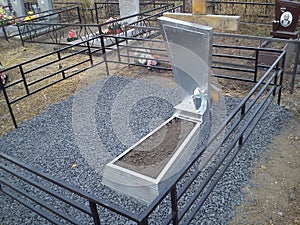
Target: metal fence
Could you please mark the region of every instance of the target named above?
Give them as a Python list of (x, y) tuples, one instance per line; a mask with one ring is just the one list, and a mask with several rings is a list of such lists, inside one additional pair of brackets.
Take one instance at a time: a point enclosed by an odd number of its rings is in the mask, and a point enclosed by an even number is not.
[[(165, 187), (150, 205), (145, 208), (140, 214), (135, 214), (117, 205), (112, 202), (108, 202), (64, 182), (39, 171), (5, 154), (0, 153), (0, 166), (1, 176), (0, 185), (2, 191), (37, 213), (41, 216), (55, 224), (64, 224), (68, 222), (72, 224), (78, 224), (73, 214), (69, 214), (60, 208), (53, 205), (53, 203), (58, 201), (62, 204), (74, 209), (85, 216), (95, 224), (99, 224), (103, 215), (98, 208), (104, 208), (107, 210), (138, 224), (149, 224), (149, 220), (151, 216), (159, 207), (163, 202), (169, 202), (168, 207), (170, 209), (165, 212), (163, 224), (188, 224), (199, 210), (249, 136), (275, 97), (279, 103), (281, 90), (285, 56), (286, 51), (275, 51), (279, 55), (271, 66), (270, 65), (260, 78), (256, 80), (254, 85), (250, 92), (246, 95), (235, 109), (227, 118), (226, 120), (211, 137), (206, 145), (198, 149), (186, 165), (174, 176), (170, 179)], [(194, 169), (199, 163), (200, 158), (207, 150), (210, 146), (214, 146), (216, 150), (224, 148), (220, 152), (220, 156), (208, 173), (203, 171)], [(197, 188), (196, 193), (190, 190), (194, 183), (200, 176), (205, 178)], [(38, 195), (35, 195), (23, 189), (30, 190), (28, 186), (32, 187)], [(92, 56), (92, 49), (88, 47), (84, 51), (89, 52), (88, 56)], [(183, 198), (186, 193), (191, 194), (189, 199)], [(220, 144), (219, 137), (225, 133)], [(26, 82), (26, 78), (19, 82)], [(68, 198), (71, 192), (72, 199)], [(21, 186), (15, 185), (21, 182)], [(111, 63), (114, 61), (109, 61), (105, 63)], [(46, 198), (40, 197), (36, 196), (46, 196)], [(259, 49), (250, 49), (256, 51)], [(53, 53), (59, 55), (59, 52)], [(51, 202), (45, 199), (51, 199)], [(3, 89), (5, 94), (6, 88)], [(60, 71), (63, 75), (64, 71)]]
[[(145, 208), (140, 214), (136, 214), (111, 202), (104, 200), (48, 175), (5, 154), (0, 152), (1, 190), (38, 214), (55, 224), (64, 224), (68, 222), (72, 224), (79, 224), (73, 215), (52, 204), (56, 201), (73, 209), (84, 218), (95, 224), (100, 224), (101, 218), (105, 216), (101, 214), (100, 207), (138, 224), (148, 224), (151, 217), (163, 202), (169, 202), (167, 210), (162, 224), (186, 224), (190, 222), (206, 200), (263, 115), (275, 98), (280, 102), (286, 51), (256, 47), (227, 46), (214, 43), (213, 68), (220, 72), (214, 76), (233, 79), (243, 82), (253, 83), (253, 87), (226, 119), (226, 120), (210, 138), (205, 146), (198, 149), (186, 165), (174, 176), (170, 179), (165, 187), (150, 205)], [(110, 64), (115, 63), (131, 66), (148, 66), (143, 64), (136, 63), (136, 58), (142, 58), (133, 53), (148, 51), (156, 53), (164, 65), (168, 64), (166, 58), (165, 47), (157, 34), (158, 29), (148, 27), (147, 33), (155, 32), (156, 39), (140, 37), (122, 37), (102, 34), (95, 38), (100, 38), (102, 43), (107, 36), (117, 39), (114, 48), (118, 55), (117, 59), (112, 59), (105, 53), (112, 50), (112, 46), (108, 47), (104, 45), (96, 49), (90, 46), (91, 39), (58, 50), (4, 70), (6, 73), (16, 70), (20, 77), (6, 86), (1, 86), (13, 119), (15, 126), (17, 125), (11, 105), (50, 86), (54, 85), (91, 67), (105, 63), (108, 75)], [(207, 149), (212, 146), (217, 150), (222, 149), (217, 161), (208, 173), (194, 169), (199, 163), (201, 156), (205, 154)], [(260, 52), (273, 52), (276, 56), (273, 62), (268, 65), (261, 65), (259, 59)], [(23, 87), (25, 94), (12, 99), (9, 95), (9, 88)], [(195, 193), (190, 189), (200, 176), (204, 178)], [(238, 55), (221, 53), (216, 49), (227, 49), (240, 53)], [(245, 73), (245, 77), (233, 76), (226, 75), (226, 71)], [(218, 58), (228, 59), (232, 64), (222, 64)], [(136, 24), (131, 25), (126, 29), (139, 28), (139, 20)], [(71, 69), (81, 64), (81, 69), (73, 73)], [(24, 190), (34, 189), (37, 196)], [(38, 61), (43, 59), (47, 61), (36, 67)], [(73, 52), (68, 50), (78, 46), (78, 51)], [(39, 76), (28, 76), (32, 73), (42, 74)], [(46, 67), (46, 74), (39, 71)], [(73, 56), (80, 56), (79, 59), (73, 60)], [(186, 194), (190, 195), (189, 199), (183, 198)], [(220, 143), (220, 136), (225, 134)], [(243, 56), (243, 52), (251, 52)], [(164, 69), (170, 69), (167, 65)], [(73, 195), (71, 199), (67, 196)]]
[(240, 16), (240, 23), (252, 24), (271, 25), (275, 18), (275, 4), (273, 0), (269, 0), (261, 1), (257, 0), (249, 1), (238, 1), (216, 0), (208, 0), (207, 3), (207, 9), (209, 13), (216, 15), (229, 15)]

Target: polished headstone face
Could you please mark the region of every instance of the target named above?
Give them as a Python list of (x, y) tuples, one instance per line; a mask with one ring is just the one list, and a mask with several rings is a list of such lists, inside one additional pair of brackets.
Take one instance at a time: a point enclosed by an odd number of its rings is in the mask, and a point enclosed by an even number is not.
[(277, 0), (275, 6), (275, 19), (273, 22), (273, 30), (271, 33), (274, 37), (285, 38), (295, 38), (298, 36), (298, 32), (296, 30), (300, 12), (300, 2), (289, 1), (283, 0)]
[(53, 9), (53, 4), (52, 0), (37, 0), (37, 2), (41, 12), (51, 10)]
[(12, 0), (10, 1), (11, 3), (12, 8), (15, 13), (16, 17), (21, 17), (26, 15), (25, 10), (24, 4), (24, 0)]
[(10, 5), (8, 4), (8, 0), (0, 0), (0, 5), (3, 7)]
[[(120, 17), (122, 18), (133, 15), (139, 13), (140, 13), (139, 2), (139, 0), (119, 0)], [(135, 18), (131, 18), (126, 21), (129, 24), (134, 22), (138, 19), (136, 16)]]
[[(172, 67), (176, 82), (183, 91), (182, 101), (192, 97), (193, 95), (194, 105), (197, 111), (201, 109), (196, 105), (199, 105), (199, 99), (195, 98), (201, 98), (203, 94), (208, 96), (209, 92), (209, 80), (211, 65), (212, 43), (212, 28), (207, 26), (191, 23), (165, 17), (158, 18), (159, 19), (163, 36), (167, 46), (168, 54)], [(187, 103), (185, 107), (188, 107), (189, 103)]]

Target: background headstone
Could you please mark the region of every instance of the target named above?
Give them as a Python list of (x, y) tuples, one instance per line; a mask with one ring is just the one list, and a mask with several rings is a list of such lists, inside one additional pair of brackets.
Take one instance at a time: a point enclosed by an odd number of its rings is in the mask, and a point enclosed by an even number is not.
[(298, 38), (298, 33), (300, 32), (296, 31), (300, 12), (300, 2), (289, 1), (285, 0), (277, 0), (275, 4), (275, 19), (273, 22), (273, 29), (271, 33), (272, 37), (283, 38)]
[[(140, 13), (140, 9), (139, 0), (119, 0), (119, 4), (120, 16), (122, 18), (139, 13)], [(125, 21), (129, 24), (134, 22), (137, 21), (138, 17), (134, 17), (127, 20)]]
[(0, 0), (0, 5), (3, 7), (8, 6), (8, 0)]
[(15, 13), (15, 16), (18, 17), (26, 16), (24, 4), (24, 0), (11, 0), (11, 4), (12, 8)]
[(51, 10), (53, 9), (53, 4), (52, 0), (37, 0), (37, 2), (41, 12)]

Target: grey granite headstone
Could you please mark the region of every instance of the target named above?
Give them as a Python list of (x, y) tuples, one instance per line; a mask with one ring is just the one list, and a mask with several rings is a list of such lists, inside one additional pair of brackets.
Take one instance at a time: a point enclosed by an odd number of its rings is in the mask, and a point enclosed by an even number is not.
[(209, 78), (211, 70), (212, 38), (213, 31), (212, 27), (204, 26), (197, 24), (169, 18), (165, 17), (160, 17), (159, 20), (163, 36), (166, 43), (169, 57), (176, 82), (182, 87), (184, 93), (183, 100), (194, 94), (194, 90), (198, 87), (208, 94), (209, 90)]
[(37, 0), (37, 2), (41, 12), (51, 10), (53, 9), (53, 4), (52, 0)]
[[(119, 4), (120, 16), (122, 18), (136, 14), (141, 12), (140, 11), (139, 0), (119, 0)], [(134, 22), (137, 21), (138, 17), (134, 17), (127, 20), (125, 21), (129, 24)]]
[(18, 17), (26, 16), (24, 4), (24, 0), (12, 0), (10, 1), (11, 3), (12, 8), (15, 13), (15, 16)]
[(0, 0), (0, 5), (3, 7), (8, 6), (8, 0)]

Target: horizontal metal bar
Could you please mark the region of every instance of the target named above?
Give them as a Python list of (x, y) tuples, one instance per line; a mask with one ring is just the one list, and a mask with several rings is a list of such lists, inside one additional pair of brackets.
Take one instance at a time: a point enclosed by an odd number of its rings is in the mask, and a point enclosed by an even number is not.
[[(286, 43), (294, 43), (296, 44), (300, 42), (300, 40), (296, 39), (283, 39), (277, 38), (275, 39), (271, 37), (263, 37), (257, 36), (245, 35), (239, 34), (225, 33), (221, 33), (215, 32), (214, 31), (213, 36), (217, 36), (231, 38), (237, 38), (251, 40), (269, 41), (273, 42)], [(260, 48), (259, 50), (265, 50)], [(214, 44), (213, 45), (214, 47)]]
[(169, 64), (171, 63), (167, 60), (162, 59), (158, 58), (152, 58), (154, 57), (148, 58), (136, 56), (132, 56), (120, 54), (121, 57), (133, 59), (142, 59), (153, 60), (161, 62), (169, 63)]
[(47, 79), (57, 75), (63, 72), (65, 72), (70, 69), (74, 68), (79, 65), (83, 64), (87, 62), (90, 62), (90, 59), (89, 59), (82, 61), (78, 63), (74, 64), (71, 66), (67, 67), (63, 69), (61, 69), (55, 72), (43, 77), (39, 79), (34, 81), (27, 84), (29, 86), (31, 86)]
[[(129, 49), (130, 52), (135, 52), (146, 53), (148, 52), (144, 52), (140, 50), (140, 49), (144, 49), (153, 50), (162, 51), (166, 52), (166, 48), (155, 48), (147, 47), (135, 46), (121, 45), (123, 44), (119, 45), (120, 46), (125, 47), (128, 49)], [(139, 49), (139, 50), (134, 51), (130, 49)]]
[(172, 213), (168, 214), (167, 218), (165, 218), (163, 222), (160, 224), (170, 224), (173, 219), (175, 218), (176, 214), (175, 212), (170, 212)]
[(46, 180), (51, 182), (56, 185), (65, 189), (79, 196), (84, 198), (89, 201), (93, 202), (127, 218), (132, 220), (136, 222), (140, 221), (138, 216), (122, 208), (118, 205), (116, 205), (105, 200), (104, 199), (100, 199), (95, 196), (88, 193), (76, 187), (69, 184), (62, 180), (60, 180), (42, 172), (37, 170), (30, 166), (8, 155), (3, 153), (4, 152), (0, 152), (0, 157), (4, 158), (4, 159), (9, 161), (34, 174)]
[[(24, 75), (28, 74), (37, 70), (45, 67), (51, 65), (60, 61), (59, 59), (56, 59), (52, 61), (47, 63), (42, 64), (31, 69), (24, 71)], [(50, 54), (49, 56), (51, 56)]]
[(213, 64), (212, 68), (215, 69), (227, 70), (234, 71), (245, 72), (250, 73), (254, 73), (255, 71), (256, 70), (248, 69), (244, 69), (231, 67), (219, 66), (214, 66)]
[(247, 65), (234, 63), (228, 62), (224, 62), (220, 61), (212, 60), (212, 66), (216, 66), (217, 64), (220, 65), (224, 65), (228, 66), (232, 68), (232, 67), (235, 68), (233, 67), (242, 68), (250, 69), (256, 66), (253, 63), (253, 66), (249, 66)]
[[(264, 101), (263, 101), (259, 103), (263, 106), (258, 107), (255, 113), (256, 117), (252, 119), (251, 123), (252, 122), (253, 123), (251, 128), (249, 129), (252, 131), (258, 123), (266, 110), (267, 110), (269, 106), (273, 101), (275, 96), (271, 96), (271, 95), (275, 88), (275, 86), (273, 86), (268, 92), (266, 96)], [(244, 144), (249, 137), (252, 132), (248, 132), (243, 138), (243, 142)], [(270, 100), (268, 102), (266, 101), (269, 99), (270, 96)], [(267, 102), (267, 104), (265, 104), (266, 102)], [(249, 125), (250, 127), (250, 124)]]
[(237, 77), (222, 75), (216, 74), (212, 74), (213, 78), (214, 77), (220, 78), (233, 80), (246, 82), (255, 83), (256, 83), (253, 79), (249, 79)]
[(256, 95), (256, 96), (246, 108), (246, 112), (248, 112), (255, 104), (258, 100), (259, 98), (268, 87), (270, 87), (270, 83), (275, 79), (275, 77), (281, 76), (280, 75), (282, 72), (282, 70), (278, 72), (277, 71), (273, 73), (273, 75), (266, 81), (268, 82), (264, 82), (264, 86), (260, 89)]
[(188, 179), (182, 187), (178, 190), (177, 197), (178, 201), (183, 195), (183, 193), (184, 195), (186, 191), (191, 185), (197, 177), (199, 175), (200, 171), (196, 171), (194, 172), (193, 172), (192, 176), (188, 178)]
[[(68, 199), (62, 195), (44, 186), (28, 177), (22, 174), (19, 174), (17, 171), (10, 168), (4, 165), (0, 164), (0, 168), (11, 174), (20, 179), (33, 186), (46, 193), (51, 195), (77, 209), (91, 216), (91, 213), (89, 209), (69, 199)], [(5, 183), (5, 184), (9, 186), (8, 183)]]
[(260, 5), (271, 6), (275, 6), (275, 4), (274, 3), (264, 2), (266, 3), (258, 2), (243, 2), (235, 1), (237, 2), (229, 1), (214, 1), (208, 0), (207, 3), (214, 4), (231, 4), (235, 5), (233, 4), (249, 5)]
[(213, 57), (229, 58), (236, 59), (251, 60), (254, 60), (252, 61), (256, 60), (255, 57), (251, 57), (239, 56), (235, 55), (221, 54), (212, 54)]
[(12, 184), (0, 178), (0, 182), (4, 184), (16, 192), (22, 195), (28, 199), (36, 203), (44, 208), (48, 210), (52, 213), (59, 216), (60, 217), (73, 224), (79, 224), (79, 222), (75, 220), (71, 217), (68, 215), (61, 212), (56, 208), (48, 204), (42, 200), (37, 198), (29, 193), (24, 191)]
[(26, 201), (22, 199), (18, 196), (12, 193), (6, 188), (3, 187), (2, 189), (3, 193), (7, 194), (9, 196), (15, 200), (31, 210), (44, 218), (49, 221), (56, 225), (65, 225), (54, 218), (48, 215), (44, 212), (43, 211), (38, 209), (30, 204)]

